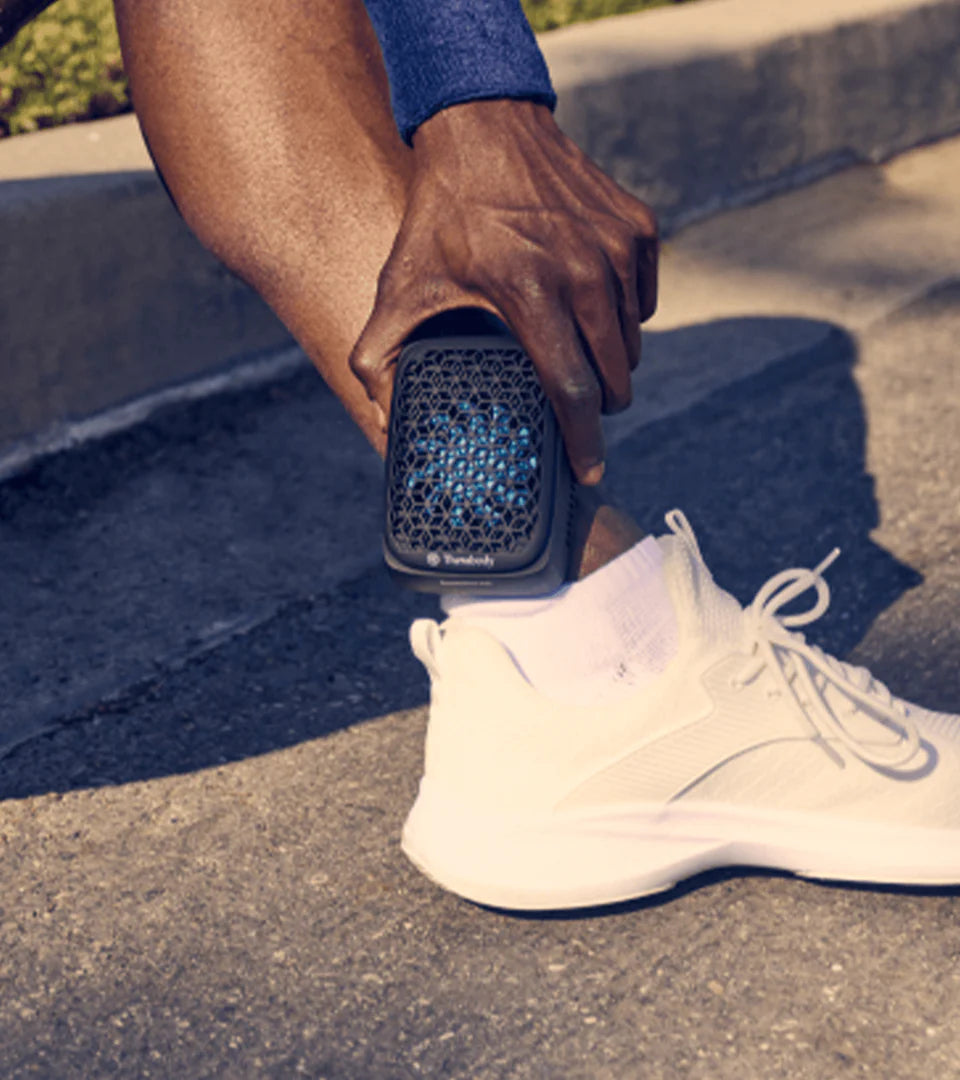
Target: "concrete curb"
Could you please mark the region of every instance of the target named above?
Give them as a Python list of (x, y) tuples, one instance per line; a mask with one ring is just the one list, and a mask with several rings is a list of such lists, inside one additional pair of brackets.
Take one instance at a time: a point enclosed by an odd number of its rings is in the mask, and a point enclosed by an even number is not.
[[(0, 260), (0, 321), (3, 349), (0, 359), (0, 459), (22, 458), (33, 449), (43, 453), (61, 426), (169, 385), (223, 368), (242, 357), (290, 345), (290, 336), (257, 296), (201, 248), (175, 212), (152, 170), (10, 180), (0, 184), (0, 228), (7, 257)], [(105, 143), (139, 136), (133, 116), (127, 124), (107, 130)], [(53, 143), (60, 131), (41, 133)]]
[[(611, 176), (656, 207), (667, 233), (692, 219), (798, 185), (857, 160), (878, 161), (913, 146), (960, 130), (960, 0), (809, 0), (804, 6), (771, 0), (703, 0), (693, 5), (579, 24), (540, 37), (560, 100), (557, 121)], [(199, 246), (173, 210), (153, 173), (133, 116), (0, 141), (0, 221), (6, 258), (0, 260), (0, 378), (0, 459), (22, 466), (32, 454), (56, 447), (64, 426), (138, 397), (234, 366), (250, 357), (289, 347), (289, 335), (261, 301)]]
[(807, 0), (802, 5), (779, 0), (703, 0), (696, 4), (604, 20), (554, 31), (543, 43), (559, 97), (558, 122), (613, 178), (654, 205), (666, 233), (723, 208), (738, 205), (805, 183), (857, 161), (879, 162), (911, 147), (960, 131), (960, 1), (951, 0)]

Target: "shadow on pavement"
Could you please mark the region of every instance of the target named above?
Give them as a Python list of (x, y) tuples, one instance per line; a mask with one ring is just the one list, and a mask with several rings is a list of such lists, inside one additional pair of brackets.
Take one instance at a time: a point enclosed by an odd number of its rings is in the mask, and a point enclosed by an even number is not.
[[(923, 577), (870, 539), (870, 532), (880, 523), (873, 478), (867, 471), (865, 456), (867, 426), (861, 396), (851, 373), (857, 361), (856, 344), (846, 332), (834, 326), (822, 343), (721, 390), (683, 414), (646, 426), (619, 446), (608, 475), (610, 491), (651, 533), (663, 532), (663, 514), (676, 505), (684, 510), (698, 535), (705, 559), (718, 583), (746, 604), (770, 575), (786, 567), (812, 567), (836, 545), (842, 556), (827, 574), (832, 596), (830, 610), (811, 628), (815, 640), (836, 654), (845, 655), (862, 637), (876, 617), (908, 589), (920, 584)], [(761, 325), (772, 320), (745, 320)]]
[[(662, 513), (677, 505), (688, 515), (717, 581), (746, 603), (767, 577), (788, 566), (813, 566), (835, 545), (843, 555), (828, 574), (834, 601), (810, 637), (842, 655), (860, 640), (876, 616), (922, 578), (869, 539), (879, 519), (872, 479), (865, 470), (865, 413), (852, 373), (857, 358), (853, 339), (839, 328), (823, 326), (819, 344), (716, 392), (693, 407), (640, 429), (617, 446), (608, 470), (610, 492), (655, 535), (664, 532)], [(427, 699), (427, 678), (408, 650), (405, 631), (412, 617), (436, 614), (433, 599), (396, 590), (379, 566), (332, 590), (294, 599), (261, 624), (200, 656), (186, 658), (148, 674), (118, 698), (100, 704), (50, 734), (25, 743), (0, 761), (0, 797), (12, 798), (189, 772), (283, 748), (382, 714), (420, 705)], [(238, 425), (256, 428), (261, 390), (191, 407), (207, 441), (229, 439)], [(44, 466), (42, 483), (19, 482), (16, 512), (31, 513), (30, 499), (73, 498), (50, 481), (57, 464)], [(735, 336), (725, 324), (723, 340), (749, 345), (752, 333), (768, 336), (777, 323), (799, 320), (742, 319)], [(663, 352), (694, 334), (706, 339), (709, 325), (658, 334)], [(308, 472), (299, 481), (304, 502), (313, 498)], [(115, 437), (120, 458), (135, 435)], [(177, 437), (192, 438), (180, 423)], [(288, 491), (285, 506), (298, 505)], [(51, 640), (48, 648), (70, 647)]]

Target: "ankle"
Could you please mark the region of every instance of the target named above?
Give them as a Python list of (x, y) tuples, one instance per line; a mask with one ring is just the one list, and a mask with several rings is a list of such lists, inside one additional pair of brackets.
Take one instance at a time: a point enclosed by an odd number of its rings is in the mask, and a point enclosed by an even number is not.
[[(586, 576), (547, 596), (515, 599), (444, 597), (443, 608), (455, 623), (467, 624), (492, 634), (508, 652), (521, 672), (534, 689), (567, 704), (597, 704), (630, 696), (661, 675), (677, 651), (679, 631), (674, 606), (663, 575), (661, 547), (654, 538), (648, 537)], [(604, 555), (614, 546), (604, 544)]]
[(579, 580), (594, 572), (631, 548), (644, 538), (645, 534), (630, 517), (605, 500), (601, 492), (594, 488), (578, 486), (576, 494), (568, 575), (569, 580)]

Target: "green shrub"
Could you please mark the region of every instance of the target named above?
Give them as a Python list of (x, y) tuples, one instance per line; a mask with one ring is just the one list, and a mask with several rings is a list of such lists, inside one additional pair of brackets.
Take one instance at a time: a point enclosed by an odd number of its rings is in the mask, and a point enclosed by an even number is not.
[(22, 133), (76, 120), (112, 115), (130, 108), (128, 85), (123, 68), (111, 0), (59, 0), (25, 27), (0, 52), (0, 135)]
[(534, 31), (539, 33), (574, 23), (612, 15), (624, 14), (685, 1), (683, 0), (521, 0), (527, 18)]

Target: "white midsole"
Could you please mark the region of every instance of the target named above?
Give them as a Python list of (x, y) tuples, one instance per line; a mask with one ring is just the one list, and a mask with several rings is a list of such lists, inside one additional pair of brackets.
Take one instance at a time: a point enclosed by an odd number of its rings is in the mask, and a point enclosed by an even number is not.
[(551, 908), (606, 903), (659, 891), (690, 875), (718, 866), (747, 865), (777, 868), (826, 879), (919, 885), (960, 883), (960, 830), (928, 828), (846, 818), (841, 815), (689, 801), (664, 804), (637, 803), (542, 813), (485, 812), (469, 806), (424, 778), (403, 832), (402, 848), (417, 866), (444, 887), (477, 902), (516, 908)]

